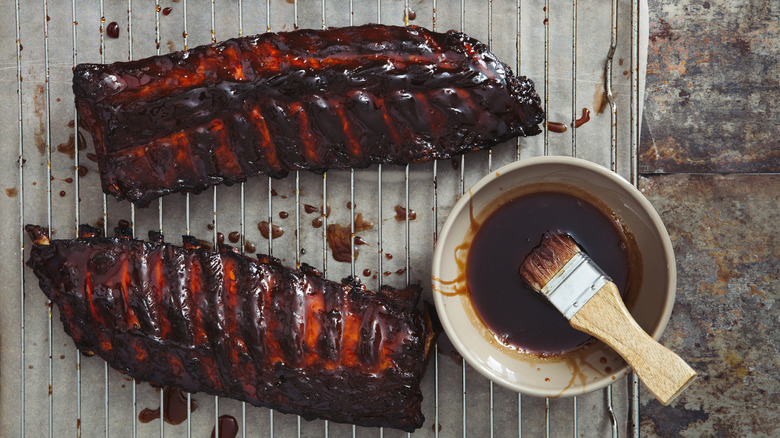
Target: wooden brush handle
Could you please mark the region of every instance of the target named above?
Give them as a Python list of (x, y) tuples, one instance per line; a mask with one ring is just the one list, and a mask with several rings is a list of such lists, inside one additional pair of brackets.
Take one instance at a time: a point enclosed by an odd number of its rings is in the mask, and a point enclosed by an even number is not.
[(663, 405), (667, 405), (683, 391), (695, 378), (697, 374), (686, 362), (673, 352), (660, 344), (642, 330), (630, 314), (624, 304), (614, 283), (608, 281), (570, 320), (571, 326), (603, 341), (620, 354), (637, 374), (647, 388)]

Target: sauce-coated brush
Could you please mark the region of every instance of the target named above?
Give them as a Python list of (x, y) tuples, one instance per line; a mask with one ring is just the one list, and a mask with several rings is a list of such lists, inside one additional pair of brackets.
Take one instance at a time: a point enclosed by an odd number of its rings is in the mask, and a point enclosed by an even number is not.
[(544, 233), (541, 244), (521, 263), (519, 273), (530, 286), (543, 295), (569, 320), (571, 326), (603, 341), (624, 358), (647, 388), (662, 404), (667, 405), (692, 383), (697, 374), (684, 360), (649, 336), (636, 322), (626, 308), (614, 283), (580, 248), (570, 235), (556, 232)]

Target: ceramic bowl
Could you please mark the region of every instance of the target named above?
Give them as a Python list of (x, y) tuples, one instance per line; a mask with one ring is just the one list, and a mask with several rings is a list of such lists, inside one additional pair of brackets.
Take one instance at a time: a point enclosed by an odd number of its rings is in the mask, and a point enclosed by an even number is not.
[(540, 186), (574, 188), (584, 196), (597, 200), (613, 219), (633, 236), (640, 257), (641, 272), (625, 298), (626, 305), (640, 326), (654, 338), (659, 339), (668, 322), (675, 298), (676, 274), (673, 250), (668, 234), (658, 214), (639, 191), (619, 175), (599, 165), (577, 158), (552, 156), (525, 159), (509, 164), (486, 176), (473, 186), (455, 205), (443, 227), (433, 255), (432, 272), (432, 286), (435, 305), (444, 330), (456, 348), (469, 364), (489, 379), (505, 387), (529, 395), (549, 397), (578, 395), (605, 387), (626, 375), (630, 369), (615, 352), (599, 340), (572, 352), (548, 357), (520, 351), (499, 342), (478, 317), (468, 296), (463, 268), (473, 230), (472, 223), (480, 223), (493, 211), (511, 198)]

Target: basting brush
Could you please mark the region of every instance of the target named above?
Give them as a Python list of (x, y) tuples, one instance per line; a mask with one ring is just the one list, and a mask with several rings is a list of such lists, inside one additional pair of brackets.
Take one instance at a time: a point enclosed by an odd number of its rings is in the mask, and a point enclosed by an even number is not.
[(609, 276), (585, 254), (570, 235), (557, 232), (544, 233), (541, 244), (532, 251), (521, 264), (519, 272), (526, 282), (555, 306), (569, 321), (571, 326), (603, 341), (624, 358), (647, 388), (662, 404), (667, 405), (683, 391), (695, 378), (697, 374), (684, 360), (649, 336), (636, 322), (625, 307), (617, 288)]

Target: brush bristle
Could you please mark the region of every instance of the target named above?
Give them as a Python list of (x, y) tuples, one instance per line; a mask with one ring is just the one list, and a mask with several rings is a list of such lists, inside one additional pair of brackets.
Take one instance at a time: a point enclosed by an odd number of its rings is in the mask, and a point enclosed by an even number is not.
[(571, 258), (581, 251), (579, 247), (572, 237), (567, 234), (556, 232), (546, 232), (543, 236), (540, 244), (528, 255), (520, 266), (519, 273), (528, 284), (539, 292)]

